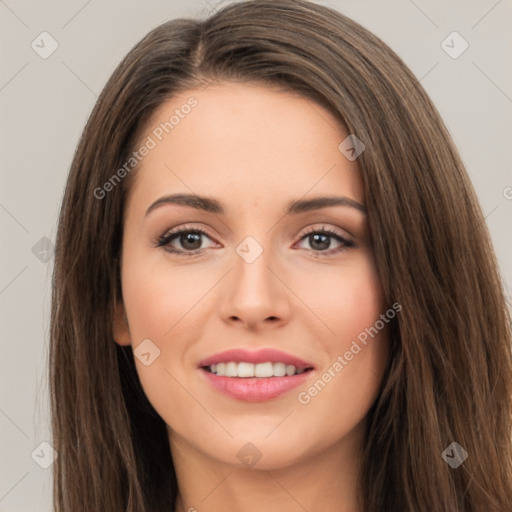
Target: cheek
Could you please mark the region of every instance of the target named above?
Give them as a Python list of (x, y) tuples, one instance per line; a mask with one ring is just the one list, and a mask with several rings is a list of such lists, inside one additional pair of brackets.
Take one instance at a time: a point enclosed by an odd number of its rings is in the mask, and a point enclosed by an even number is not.
[[(135, 249), (123, 263), (122, 281), (123, 285), (123, 298), (127, 315), (137, 371), (144, 391), (148, 399), (170, 425), (175, 423), (173, 413), (190, 405), (190, 398), (182, 386), (188, 377), (186, 373), (190, 366), (189, 350), (194, 341), (201, 337), (199, 331), (204, 309), (208, 302), (207, 293), (219, 279), (218, 275), (207, 268), (185, 271), (177, 266), (173, 267), (164, 257), (155, 258), (147, 254), (139, 255)], [(137, 358), (139, 344), (145, 347), (143, 353), (150, 353), (150, 365), (144, 364), (144, 358)], [(174, 404), (181, 404), (181, 407), (169, 408), (170, 396)]]
[(372, 257), (358, 259), (348, 270), (332, 273), (328, 288), (316, 288), (316, 303), (322, 312), (322, 318), (330, 331), (324, 330), (322, 350), (328, 355), (316, 380), (299, 392), (298, 401), (309, 417), (317, 419), (308, 423), (312, 429), (311, 435), (314, 436), (314, 425), (320, 419), (333, 426), (333, 435), (343, 435), (349, 429), (362, 420), (375, 400), (387, 362), (389, 350), (388, 325), (395, 313), (386, 318), (387, 322), (381, 320), (381, 315), (386, 315), (387, 306), (383, 301), (381, 285)]
[(324, 344), (323, 349), (327, 348), (330, 353), (341, 350), (364, 329), (374, 324), (380, 314), (385, 312), (386, 306), (383, 299), (380, 281), (373, 259), (369, 254), (362, 253), (341, 265), (331, 267), (325, 271), (310, 274), (299, 282), (300, 288), (295, 287), (304, 301), (323, 323), (324, 329), (321, 338)]
[(357, 393), (359, 389), (364, 395), (367, 385), (368, 393), (372, 393), (378, 381), (387, 360), (387, 353), (388, 323), (391, 319), (386, 317), (387, 322), (381, 321), (381, 315), (385, 315), (387, 307), (384, 301), (380, 281), (372, 258), (368, 257), (361, 261), (359, 271), (350, 273), (344, 278), (344, 289), (340, 294), (341, 306), (335, 327), (338, 334), (337, 341), (329, 347), (329, 352), (337, 359), (340, 354), (347, 363), (339, 374), (344, 374), (343, 383), (347, 391)]
[(342, 341), (355, 339), (365, 329), (373, 325), (386, 308), (382, 295), (381, 284), (372, 259), (364, 257), (352, 272), (348, 272), (339, 277), (340, 282), (336, 293), (332, 294), (333, 299), (331, 308), (336, 308), (338, 312), (336, 316), (333, 310), (335, 330)]
[(203, 275), (199, 272), (183, 272), (179, 267), (173, 268), (162, 259), (156, 262), (146, 256), (145, 261), (140, 259), (138, 263), (136, 258), (127, 261), (123, 271), (123, 296), (130, 324), (130, 330), (134, 346), (145, 338), (161, 340), (170, 336), (174, 330), (179, 330), (180, 324), (186, 322), (186, 315), (200, 300), (211, 286), (212, 276)]

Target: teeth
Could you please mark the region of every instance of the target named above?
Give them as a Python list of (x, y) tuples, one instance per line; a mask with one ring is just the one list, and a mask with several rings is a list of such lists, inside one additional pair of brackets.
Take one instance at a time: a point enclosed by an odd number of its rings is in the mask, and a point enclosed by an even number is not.
[(293, 365), (287, 365), (282, 362), (267, 362), (256, 364), (245, 362), (229, 362), (213, 364), (209, 368), (210, 372), (220, 376), (247, 378), (259, 377), (257, 378), (291, 376), (303, 373), (305, 369), (298, 369)]
[(255, 365), (251, 363), (243, 362), (239, 363), (238, 362), (237, 371), (237, 376), (240, 377), (254, 377)]
[(285, 370), (286, 368), (286, 373), (288, 376), (292, 376), (293, 375), (297, 372), (298, 372), (295, 367), (296, 366), (290, 365), (286, 365)]
[(272, 377), (273, 375), (273, 363), (269, 362), (265, 362), (265, 363), (256, 364), (255, 367), (254, 372), (254, 376), (257, 377)]
[(227, 364), (226, 362), (225, 374), (226, 376), (231, 377), (236, 377), (238, 376), (237, 371), (237, 364), (234, 362), (228, 362)]
[(283, 376), (286, 375), (286, 367), (285, 363), (277, 362), (273, 364), (273, 375), (277, 377)]

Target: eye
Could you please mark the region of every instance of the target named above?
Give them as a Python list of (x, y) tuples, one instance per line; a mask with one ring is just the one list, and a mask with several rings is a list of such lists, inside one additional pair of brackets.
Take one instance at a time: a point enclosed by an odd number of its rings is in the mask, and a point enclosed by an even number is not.
[[(307, 241), (312, 248), (309, 250), (316, 253), (320, 256), (326, 256), (344, 251), (355, 246), (355, 243), (334, 230), (323, 227), (321, 229), (315, 228), (310, 229), (306, 234), (301, 237), (300, 242)], [(331, 239), (333, 239), (340, 245), (336, 248), (331, 249)]]
[[(201, 247), (203, 236), (211, 240), (211, 236), (203, 229), (184, 226), (183, 228), (174, 229), (158, 238), (154, 246), (157, 247), (163, 247), (167, 252), (179, 255), (194, 255), (202, 252), (207, 248)], [(347, 250), (352, 247), (355, 247), (355, 243), (334, 230), (326, 228), (322, 226), (322, 228), (312, 228), (301, 237), (299, 242), (305, 241), (309, 242), (311, 248), (307, 250), (319, 256), (327, 256)], [(339, 247), (331, 248), (333, 238)], [(182, 247), (176, 248), (176, 244)]]
[[(190, 255), (197, 254), (203, 251), (201, 247), (202, 238), (206, 237), (211, 240), (207, 232), (199, 228), (189, 228), (185, 226), (183, 228), (172, 230), (159, 238), (154, 246), (159, 247), (163, 247), (168, 252), (181, 255)], [(181, 245), (181, 249), (176, 249), (172, 244), (176, 242)]]

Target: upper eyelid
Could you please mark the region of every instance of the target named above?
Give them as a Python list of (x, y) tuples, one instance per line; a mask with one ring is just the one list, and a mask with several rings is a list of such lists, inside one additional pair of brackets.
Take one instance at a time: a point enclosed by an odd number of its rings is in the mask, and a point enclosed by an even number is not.
[[(348, 230), (337, 227), (326, 226), (327, 223), (321, 222), (303, 229), (305, 229), (300, 236), (304, 236), (313, 232), (325, 230), (326, 231), (331, 231), (340, 236), (344, 237), (345, 233), (349, 239), (355, 237)], [(202, 227), (192, 226), (186, 225), (176, 227), (174, 228), (168, 229), (158, 238), (164, 238), (168, 236), (178, 234), (184, 232), (194, 231), (198, 231), (208, 236), (213, 239), (216, 238), (215, 235), (210, 234), (209, 229)], [(341, 233), (337, 232), (341, 230)]]
[(197, 231), (213, 239), (215, 237), (209, 233), (208, 229), (201, 227), (202, 228), (197, 227), (184, 225), (176, 228), (169, 229), (164, 232), (160, 238), (165, 238), (169, 236), (174, 235), (180, 234), (183, 232), (188, 232)]

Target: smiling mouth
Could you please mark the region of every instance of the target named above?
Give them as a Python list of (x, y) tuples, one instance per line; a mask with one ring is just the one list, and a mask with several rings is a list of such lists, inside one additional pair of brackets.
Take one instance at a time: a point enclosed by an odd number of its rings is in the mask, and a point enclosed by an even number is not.
[(313, 367), (298, 368), (293, 365), (280, 362), (265, 362), (256, 364), (247, 362), (241, 362), (231, 361), (233, 362), (219, 363), (201, 367), (204, 370), (220, 377), (226, 377), (246, 379), (255, 378), (289, 377), (301, 374), (312, 370)]

